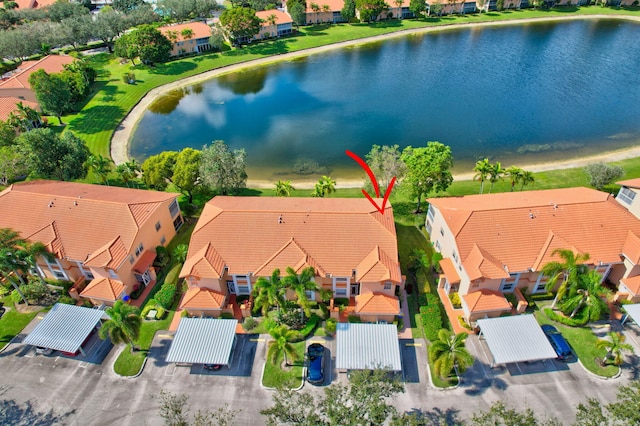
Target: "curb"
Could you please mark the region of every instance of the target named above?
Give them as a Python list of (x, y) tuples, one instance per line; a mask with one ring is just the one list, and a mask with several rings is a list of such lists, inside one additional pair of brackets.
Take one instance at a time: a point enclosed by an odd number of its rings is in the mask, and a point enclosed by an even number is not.
[(618, 367), (618, 371), (615, 375), (611, 377), (601, 376), (592, 372), (585, 367), (582, 363), (580, 359), (578, 357), (578, 363), (583, 369), (586, 372), (591, 376), (598, 379), (607, 381), (608, 380), (615, 380), (619, 378), (621, 376), (622, 372), (622, 368)]
[[(277, 389), (278, 388), (268, 387), (263, 385), (264, 372), (266, 368), (267, 360), (263, 363), (260, 381), (260, 387), (263, 389), (271, 391), (276, 391)], [(306, 365), (302, 370), (302, 376), (301, 385), (296, 388), (294, 388), (288, 389), (294, 391), (298, 391), (302, 389), (303, 388), (306, 381), (304, 380), (306, 369)]]
[(127, 345), (124, 345), (118, 352), (118, 353), (113, 362), (111, 366), (112, 371), (115, 376), (120, 378), (130, 380), (138, 378), (142, 373), (148, 359), (148, 356), (145, 356), (140, 369), (135, 375), (131, 376), (125, 376), (121, 375), (115, 371), (115, 364), (117, 360), (121, 354), (127, 347)]

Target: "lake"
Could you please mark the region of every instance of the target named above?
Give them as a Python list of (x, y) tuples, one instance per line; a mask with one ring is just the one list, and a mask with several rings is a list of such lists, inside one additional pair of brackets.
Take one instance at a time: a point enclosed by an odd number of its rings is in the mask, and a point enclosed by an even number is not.
[(233, 148), (246, 148), (249, 179), (269, 179), (298, 178), (311, 171), (337, 178), (362, 177), (362, 172), (345, 153), (346, 148), (364, 157), (374, 143), (422, 146), (429, 140), (439, 141), (452, 147), (456, 173), (469, 172), (477, 159), (487, 157), (506, 166), (577, 157), (635, 145), (640, 139), (640, 25), (628, 22), (602, 20), (459, 29), (406, 37), (335, 51), (232, 74), (172, 92), (157, 100), (139, 122), (131, 141), (130, 154), (139, 160), (166, 150), (179, 150), (185, 147), (200, 148), (214, 140), (223, 139)]

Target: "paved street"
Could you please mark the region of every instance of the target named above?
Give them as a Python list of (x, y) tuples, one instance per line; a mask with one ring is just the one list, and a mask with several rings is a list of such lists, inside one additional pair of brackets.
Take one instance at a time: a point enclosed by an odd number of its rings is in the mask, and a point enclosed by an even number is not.
[[(102, 364), (86, 362), (79, 358), (35, 355), (32, 348), (22, 345), (19, 339), (0, 353), (0, 388), (4, 390), (3, 399), (12, 399), (19, 403), (30, 401), (36, 410), (45, 411), (52, 409), (59, 415), (68, 414), (60, 422), (67, 424), (90, 425), (158, 425), (163, 423), (157, 416), (157, 404), (152, 397), (162, 389), (177, 393), (188, 393), (193, 410), (211, 408), (227, 403), (235, 410), (242, 410), (237, 418), (239, 424), (259, 425), (265, 423), (258, 411), (269, 404), (271, 392), (262, 388), (260, 382), (267, 344), (253, 336), (239, 338), (230, 368), (215, 372), (206, 371), (199, 367), (177, 367), (163, 361), (172, 337), (170, 333), (161, 331), (157, 334), (144, 371), (140, 377), (133, 379), (117, 378), (112, 371), (112, 365), (119, 352), (119, 348), (112, 349)], [(613, 400), (617, 386), (638, 373), (633, 370), (626, 369), (619, 380), (603, 380), (591, 376), (576, 362), (565, 364), (556, 360), (508, 367), (490, 368), (486, 345), (474, 336), (469, 336), (470, 348), (479, 359), (466, 375), (460, 387), (454, 390), (442, 391), (431, 388), (426, 369), (427, 354), (423, 340), (401, 340), (406, 392), (393, 401), (400, 410), (421, 410), (429, 414), (441, 413), (464, 418), (498, 400), (517, 405), (525, 404), (538, 412), (552, 414), (567, 422), (573, 421), (575, 405), (589, 396), (605, 401)], [(333, 381), (346, 381), (346, 375), (335, 373), (335, 341), (321, 339), (327, 348), (325, 370), (331, 371)], [(630, 326), (626, 331), (635, 346), (640, 339), (637, 326)], [(323, 387), (305, 384), (303, 391), (321, 394)], [(97, 342), (88, 357), (105, 349)], [(26, 331), (33, 329), (33, 322)]]

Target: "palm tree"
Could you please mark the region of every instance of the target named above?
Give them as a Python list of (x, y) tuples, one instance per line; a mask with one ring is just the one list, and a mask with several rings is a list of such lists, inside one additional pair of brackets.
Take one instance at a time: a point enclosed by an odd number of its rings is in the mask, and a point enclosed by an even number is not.
[(587, 274), (587, 266), (583, 263), (589, 260), (589, 253), (580, 254), (579, 252), (576, 256), (572, 250), (566, 249), (556, 249), (552, 252), (552, 256), (559, 255), (563, 261), (552, 261), (544, 265), (542, 269), (542, 273), (549, 278), (546, 287), (546, 291), (552, 291), (555, 287), (560, 279), (562, 280), (551, 307), (553, 310), (560, 299), (561, 300), (569, 288), (571, 294), (578, 287), (581, 275)]
[(11, 283), (14, 288), (18, 293), (25, 304), (28, 305), (28, 301), (20, 289), (16, 279), (17, 279), (23, 284), (25, 284), (24, 280), (18, 271), (19, 267), (15, 254), (11, 249), (4, 247), (0, 247), (0, 273), (5, 280), (7, 282)]
[(274, 27), (274, 31), (272, 34), (273, 37), (277, 36), (277, 29), (276, 25), (277, 21), (277, 16), (273, 13), (268, 16), (267, 15), (266, 21), (270, 26)]
[(13, 248), (18, 245), (24, 243), (24, 240), (20, 237), (19, 233), (9, 228), (0, 228), (0, 248)]
[(280, 278), (280, 270), (275, 268), (270, 278), (259, 277), (253, 288), (254, 296), (254, 311), (260, 309), (264, 317), (266, 317), (269, 310), (275, 306), (279, 309), (284, 306), (285, 302), (284, 293), (285, 289)]
[(611, 294), (611, 291), (601, 285), (602, 277), (597, 271), (592, 270), (584, 275), (580, 276), (579, 288), (576, 290), (575, 294), (569, 295), (569, 297), (563, 305), (563, 311), (573, 310), (569, 317), (572, 319), (583, 306), (587, 309), (587, 317), (589, 321), (595, 321), (599, 320), (604, 312), (608, 309), (607, 304), (602, 300)]
[(292, 185), (290, 180), (278, 180), (278, 181), (275, 185), (275, 196), (280, 197), (288, 197), (291, 195), (291, 191), (295, 190), (295, 189)]
[(596, 343), (596, 348), (606, 349), (607, 353), (604, 358), (602, 364), (604, 364), (610, 359), (612, 360), (614, 365), (620, 366), (623, 362), (623, 352), (635, 353), (634, 352), (633, 346), (625, 342), (626, 336), (619, 332), (609, 332), (608, 335), (611, 340), (603, 339), (599, 339)]
[(402, 7), (404, 3), (404, 0), (394, 0), (395, 5), (398, 7), (398, 19), (402, 20)]
[(505, 171), (509, 177), (510, 178), (511, 188), (511, 192), (513, 192), (515, 185), (521, 180), (522, 176), (522, 173), (525, 171), (521, 168), (516, 166), (510, 166), (509, 168), (505, 169)]
[(32, 130), (35, 128), (40, 128), (42, 124), (41, 114), (36, 110), (20, 102), (16, 104), (16, 110), (10, 113), (7, 122), (12, 126), (20, 131), (25, 132)]
[[(322, 11), (327, 14), (331, 12), (331, 8), (328, 4), (324, 4), (320, 7), (322, 7)], [(332, 22), (331, 18), (328, 22), (331, 24)]]
[(524, 171), (524, 169), (520, 178), (521, 186), (521, 190), (523, 190), (524, 186), (528, 185), (529, 183), (533, 184), (535, 181), (535, 179), (532, 171)]
[(186, 28), (181, 31), (181, 34), (184, 39), (190, 39), (192, 38), (194, 34), (193, 30), (189, 28)]
[(308, 317), (310, 316), (310, 301), (306, 293), (308, 291), (321, 291), (314, 280), (315, 274), (315, 269), (312, 267), (308, 267), (302, 270), (300, 274), (297, 274), (293, 268), (287, 266), (286, 270), (288, 275), (283, 278), (283, 282), (286, 288), (289, 288), (294, 291), (297, 297), (297, 302), (304, 314)]
[(315, 14), (316, 16), (316, 24), (318, 21), (318, 12), (320, 11), (320, 7), (317, 3), (311, 2), (310, 5), (310, 7)]
[(326, 176), (322, 176), (322, 177), (315, 186), (312, 196), (317, 197), (324, 197), (336, 191), (335, 187), (336, 183), (331, 177)]
[[(32, 270), (37, 270), (37, 261), (39, 257), (45, 258), (46, 260), (50, 262), (54, 261), (55, 257), (46, 247), (42, 242), (35, 242), (29, 244), (29, 243), (19, 247), (17, 254), (24, 266), (26, 272), (31, 273)], [(35, 274), (40, 281), (44, 283), (43, 277), (39, 274)]]
[(100, 338), (104, 340), (108, 336), (113, 344), (126, 343), (131, 344), (132, 350), (136, 350), (134, 343), (139, 337), (140, 329), (143, 321), (139, 315), (139, 309), (135, 306), (126, 304), (121, 300), (117, 300), (113, 307), (106, 308), (106, 312), (111, 318), (103, 324), (99, 331)]
[(443, 378), (450, 376), (454, 367), (458, 373), (461, 374), (474, 363), (474, 357), (469, 353), (465, 347), (466, 338), (469, 337), (467, 333), (454, 334), (447, 329), (441, 329), (438, 333), (438, 339), (429, 346), (429, 359), (432, 364), (434, 369), (434, 373)]
[(173, 255), (175, 259), (176, 260), (181, 263), (185, 263), (188, 252), (188, 245), (186, 244), (179, 244), (174, 250)]
[(282, 353), (284, 357), (285, 365), (290, 366), (290, 360), (294, 362), (299, 359), (295, 348), (290, 342), (300, 336), (298, 332), (288, 329), (285, 325), (271, 327), (269, 333), (274, 340), (268, 342), (267, 358), (271, 363), (275, 365), (279, 356)]
[(491, 193), (494, 183), (501, 179), (502, 179), (503, 174), (505, 173), (505, 169), (502, 167), (500, 162), (496, 162), (495, 164), (491, 164), (488, 170), (489, 179), (490, 183), (490, 188), (489, 193)]
[(480, 181), (481, 185), (480, 192), (478, 193), (483, 194), (484, 182), (486, 181), (491, 165), (487, 157), (482, 160), (477, 161), (473, 171), (477, 173), (473, 177), (474, 182), (476, 180)]
[(108, 175), (111, 170), (111, 160), (101, 155), (90, 155), (86, 162), (87, 166), (97, 175), (99, 176), (103, 184), (108, 184)]

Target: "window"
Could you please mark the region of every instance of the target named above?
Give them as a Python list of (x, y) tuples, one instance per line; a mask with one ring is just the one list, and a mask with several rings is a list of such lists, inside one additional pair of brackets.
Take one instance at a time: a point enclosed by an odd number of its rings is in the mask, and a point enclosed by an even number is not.
[(144, 249), (143, 243), (139, 243), (141, 244), (136, 248), (135, 254), (137, 258), (140, 254), (141, 254)]
[(517, 274), (510, 274), (510, 277), (508, 278), (503, 279), (500, 289), (502, 292), (507, 293), (513, 292), (518, 282), (520, 274), (516, 273)]
[(636, 193), (627, 187), (622, 187), (619, 192), (618, 195), (617, 199), (621, 200), (622, 201), (626, 204), (627, 204), (631, 205), (635, 197)]
[(161, 223), (158, 221), (155, 225), (156, 232), (157, 230), (158, 232), (161, 228)]
[(334, 295), (337, 297), (347, 297), (347, 291), (346, 287), (345, 289), (340, 288), (336, 288)]
[(315, 301), (315, 291), (305, 291), (305, 294), (308, 299), (312, 301)]
[(442, 251), (441, 250), (441, 245), (438, 239), (435, 244), (435, 247), (438, 252)]
[(51, 273), (58, 279), (62, 279), (67, 280), (68, 278), (65, 273), (58, 259), (55, 259), (55, 263), (50, 263), (45, 257), (45, 261)]
[(427, 221), (426, 226), (427, 231), (430, 235), (431, 234), (432, 228), (431, 222)]
[(434, 209), (433, 209), (432, 205), (429, 205), (427, 215), (429, 221), (432, 222), (433, 222), (435, 215)]
[(170, 203), (169, 210), (172, 218), (174, 218), (178, 215), (180, 211), (178, 203), (176, 199), (175, 198), (171, 204)]
[(458, 261), (458, 256), (455, 250), (452, 253), (452, 257), (457, 263)]
[(183, 224), (183, 221), (182, 216), (179, 216), (174, 220), (173, 225), (176, 232), (180, 229)]
[(134, 263), (134, 258), (131, 254), (129, 257), (129, 261), (131, 265), (132, 264)]
[(441, 236), (444, 236), (444, 230), (441, 226), (440, 231)]
[(348, 286), (350, 282), (350, 278), (338, 277), (334, 277), (333, 280), (333, 286), (334, 296), (339, 297), (348, 297)]
[(390, 282), (385, 282), (384, 286), (384, 290), (390, 290), (392, 287), (392, 283)]
[(166, 240), (165, 236), (163, 235), (160, 240), (160, 244), (163, 245), (165, 244)]
[(109, 274), (112, 279), (118, 279), (118, 275), (117, 274), (114, 270), (110, 269), (107, 269)]

